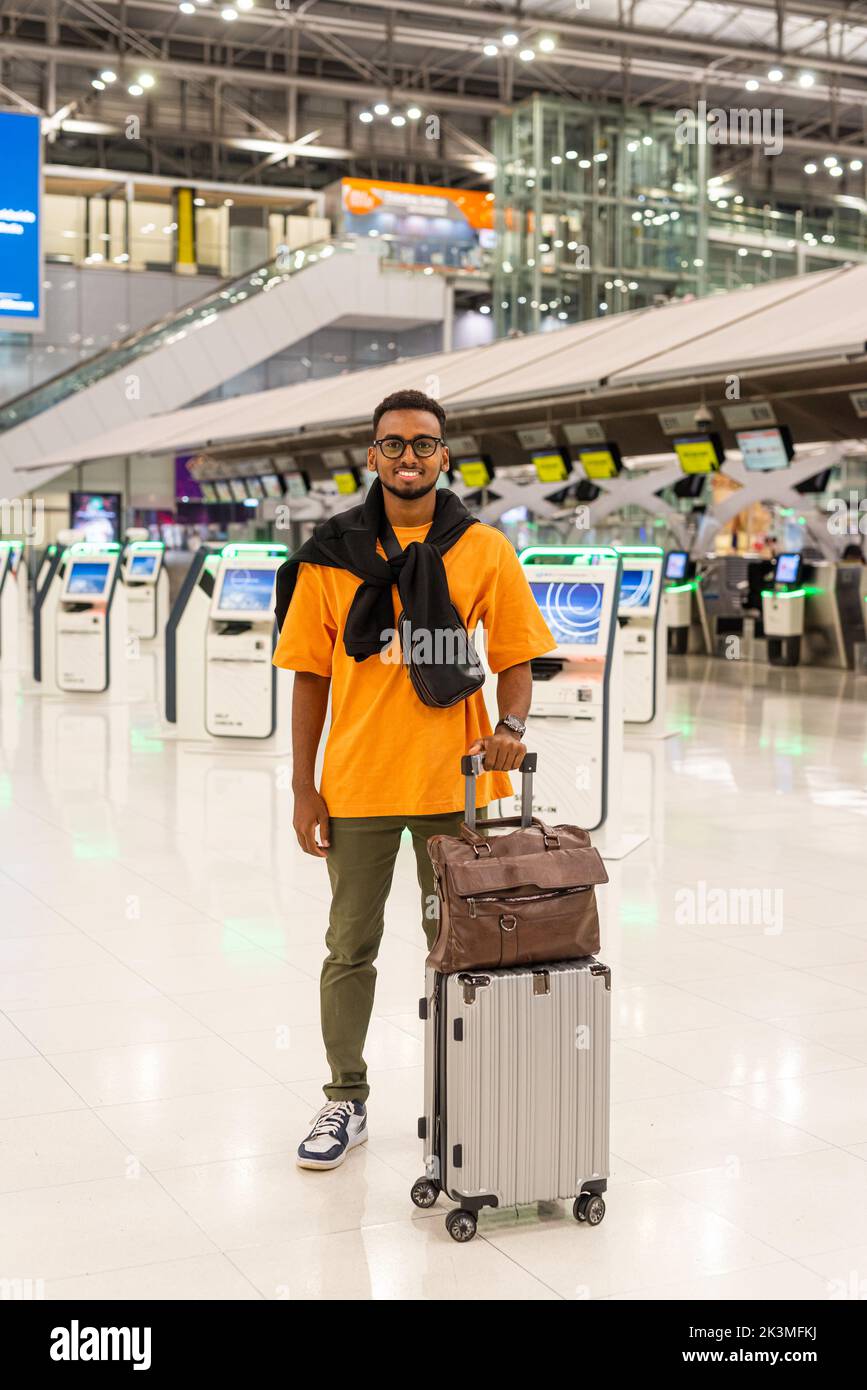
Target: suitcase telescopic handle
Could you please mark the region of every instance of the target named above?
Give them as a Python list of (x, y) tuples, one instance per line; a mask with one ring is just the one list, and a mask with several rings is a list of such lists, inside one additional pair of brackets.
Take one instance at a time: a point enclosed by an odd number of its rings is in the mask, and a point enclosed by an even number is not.
[[(476, 788), (475, 779), (484, 770), (484, 754), (464, 755), (461, 761), (461, 772), (465, 779), (465, 806), (464, 815), (465, 823), (474, 831), (476, 827)], [(537, 767), (537, 753), (527, 752), (519, 768), (522, 777), (521, 794), (521, 826), (527, 828), (532, 822), (533, 776)]]

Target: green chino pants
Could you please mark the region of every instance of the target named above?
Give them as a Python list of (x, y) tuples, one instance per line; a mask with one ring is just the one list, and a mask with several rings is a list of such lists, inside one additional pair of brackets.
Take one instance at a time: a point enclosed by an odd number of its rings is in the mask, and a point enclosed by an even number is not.
[(373, 1005), (376, 976), (375, 964), (384, 925), (384, 908), (391, 886), (394, 867), (404, 828), (411, 832), (421, 895), (422, 924), (429, 949), (437, 936), (438, 912), (433, 872), (425, 844), (435, 834), (458, 835), (463, 816), (461, 812), (427, 816), (403, 817), (331, 818), (327, 866), (333, 895), (326, 943), (329, 953), (322, 967), (320, 989), (322, 1034), (332, 1075), (331, 1083), (324, 1086), (325, 1096), (332, 1100), (366, 1099), (369, 1093), (363, 1050)]

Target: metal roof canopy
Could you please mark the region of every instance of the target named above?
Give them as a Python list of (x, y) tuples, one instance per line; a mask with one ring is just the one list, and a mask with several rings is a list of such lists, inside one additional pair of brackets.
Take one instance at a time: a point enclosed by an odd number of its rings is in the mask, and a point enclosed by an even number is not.
[[(524, 417), (552, 422), (614, 414), (622, 418), (644, 417), (641, 449), (625, 438), (625, 452), (653, 453), (669, 444), (652, 412), (695, 404), (708, 384), (707, 403), (713, 410), (739, 399), (761, 399), (768, 391), (792, 397), (803, 439), (857, 437), (863, 430), (845, 393), (867, 382), (867, 265), (852, 265), (702, 299), (590, 320), (571, 327), (447, 353), (407, 359), (344, 376), (324, 378), (172, 412), (109, 431), (21, 470), (36, 481), (46, 472), (101, 458), (148, 455), (202, 448), (226, 452), (308, 451), (366, 441), (374, 404), (392, 391), (406, 386), (424, 390), (447, 406), (452, 431), (513, 429)], [(837, 419), (843, 391), (848, 414), (830, 431), (819, 410), (810, 428), (809, 393), (823, 394)], [(741, 397), (725, 396), (725, 382), (740, 376)], [(654, 433), (648, 434), (647, 417), (653, 419)]]

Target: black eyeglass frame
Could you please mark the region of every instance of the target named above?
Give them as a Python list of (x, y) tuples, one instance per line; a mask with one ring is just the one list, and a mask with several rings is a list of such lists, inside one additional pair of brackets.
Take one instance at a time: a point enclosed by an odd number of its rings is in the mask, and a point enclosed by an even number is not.
[[(396, 461), (402, 458), (408, 446), (412, 447), (414, 455), (418, 458), (432, 458), (436, 451), (436, 446), (446, 447), (446, 442), (443, 437), (421, 434), (409, 439), (396, 435), (385, 436), (373, 441), (373, 446), (379, 448), (384, 457), (389, 458), (389, 461)], [(400, 453), (391, 458), (382, 450), (382, 445), (391, 438), (402, 441), (403, 447)], [(417, 454), (415, 447), (416, 443), (424, 439), (434, 440), (435, 449), (428, 455)]]

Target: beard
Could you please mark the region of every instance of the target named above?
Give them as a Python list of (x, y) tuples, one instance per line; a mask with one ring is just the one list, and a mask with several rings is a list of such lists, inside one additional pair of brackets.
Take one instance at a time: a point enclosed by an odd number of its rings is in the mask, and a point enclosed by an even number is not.
[(418, 500), (426, 495), (436, 487), (438, 474), (429, 482), (422, 482), (417, 486), (413, 486), (409, 488), (399, 488), (389, 484), (380, 474), (380, 483), (385, 490), (401, 500)]

